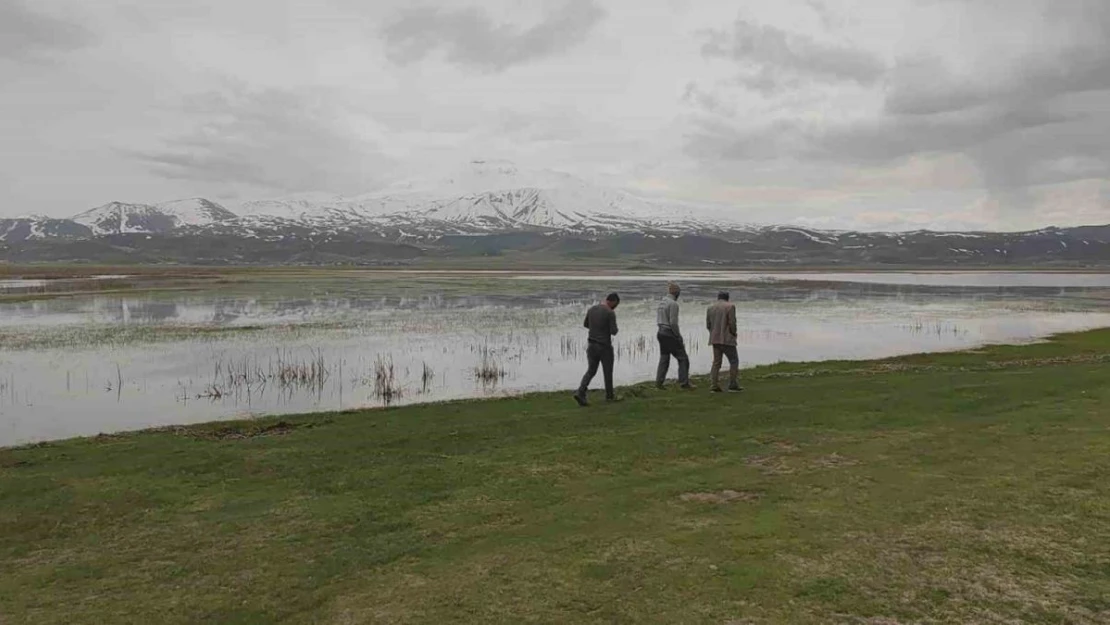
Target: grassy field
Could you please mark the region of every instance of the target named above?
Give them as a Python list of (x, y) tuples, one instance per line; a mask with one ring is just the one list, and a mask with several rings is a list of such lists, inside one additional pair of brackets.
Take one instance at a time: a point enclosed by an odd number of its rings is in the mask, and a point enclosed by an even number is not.
[(725, 396), (631, 388), (624, 403), (579, 409), (565, 393), (513, 399), (208, 425), (0, 450), (0, 623), (715, 623), (1052, 623), (1110, 623), (1110, 330), (1065, 336), (1044, 344), (874, 362), (776, 366), (746, 372), (746, 394)]

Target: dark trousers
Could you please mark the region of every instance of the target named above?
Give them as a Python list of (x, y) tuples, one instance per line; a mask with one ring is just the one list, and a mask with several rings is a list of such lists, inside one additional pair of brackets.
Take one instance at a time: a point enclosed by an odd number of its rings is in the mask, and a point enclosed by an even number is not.
[(680, 384), (685, 386), (689, 384), (689, 369), (690, 365), (683, 338), (672, 334), (660, 333), (657, 337), (659, 342), (660, 356), (656, 380), (657, 386), (663, 386), (669, 370), (672, 355), (679, 363), (678, 380)]
[(731, 345), (723, 345), (713, 344), (713, 362), (711, 370), (711, 380), (713, 388), (719, 389), (719, 375), (723, 360), (726, 356), (730, 364), (729, 374), (729, 387), (734, 389), (739, 387), (739, 362), (737, 346)]
[(614, 398), (613, 370), (614, 366), (614, 350), (612, 346), (591, 342), (587, 348), (588, 369), (581, 382), (578, 392), (579, 397), (585, 397), (589, 386), (596, 375), (600, 364), (603, 370), (606, 393), (606, 397), (610, 399)]

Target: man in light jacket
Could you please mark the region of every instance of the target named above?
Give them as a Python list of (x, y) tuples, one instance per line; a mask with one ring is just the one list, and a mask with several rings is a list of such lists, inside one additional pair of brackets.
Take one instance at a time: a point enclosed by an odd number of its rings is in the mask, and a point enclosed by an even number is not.
[(738, 392), (742, 390), (739, 384), (739, 361), (737, 347), (737, 327), (736, 306), (730, 302), (730, 294), (723, 291), (718, 294), (718, 301), (707, 309), (706, 324), (710, 334), (710, 344), (713, 350), (713, 362), (711, 370), (711, 391), (719, 393), (723, 391), (719, 383), (719, 376), (723, 358), (727, 356), (730, 366), (728, 391), (733, 392)]
[(668, 285), (668, 294), (659, 304), (657, 310), (658, 340), (660, 351), (660, 358), (657, 372), (656, 387), (662, 390), (669, 368), (672, 355), (679, 362), (678, 380), (681, 387), (688, 390), (695, 388), (689, 381), (689, 361), (679, 323), (679, 307), (678, 302), (681, 292), (679, 285), (673, 282)]

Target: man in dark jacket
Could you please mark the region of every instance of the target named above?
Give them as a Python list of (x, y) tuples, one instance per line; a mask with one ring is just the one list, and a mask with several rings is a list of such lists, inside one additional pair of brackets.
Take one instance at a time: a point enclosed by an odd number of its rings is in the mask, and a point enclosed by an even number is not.
[(603, 369), (607, 401), (616, 401), (613, 381), (614, 351), (611, 338), (619, 333), (615, 311), (621, 301), (618, 293), (610, 293), (604, 301), (590, 308), (585, 317), (584, 327), (588, 329), (588, 347), (587, 351), (588, 369), (582, 380), (579, 388), (573, 397), (579, 405), (584, 407), (588, 405), (587, 396), (589, 386), (596, 374), (600, 365)]

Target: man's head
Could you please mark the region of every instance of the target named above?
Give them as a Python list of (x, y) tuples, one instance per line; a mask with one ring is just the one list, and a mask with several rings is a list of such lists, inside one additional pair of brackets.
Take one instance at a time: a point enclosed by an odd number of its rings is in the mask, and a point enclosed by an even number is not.
[(725, 291), (722, 291), (718, 293), (718, 300), (721, 301), (727, 302), (730, 300), (730, 296), (729, 292)]
[(678, 284), (674, 282), (670, 282), (668, 285), (668, 294), (676, 298), (677, 299), (681, 294), (681, 288)]
[(620, 302), (620, 298), (619, 294), (614, 292), (609, 294), (605, 299), (605, 303), (610, 309), (615, 310), (618, 306)]

